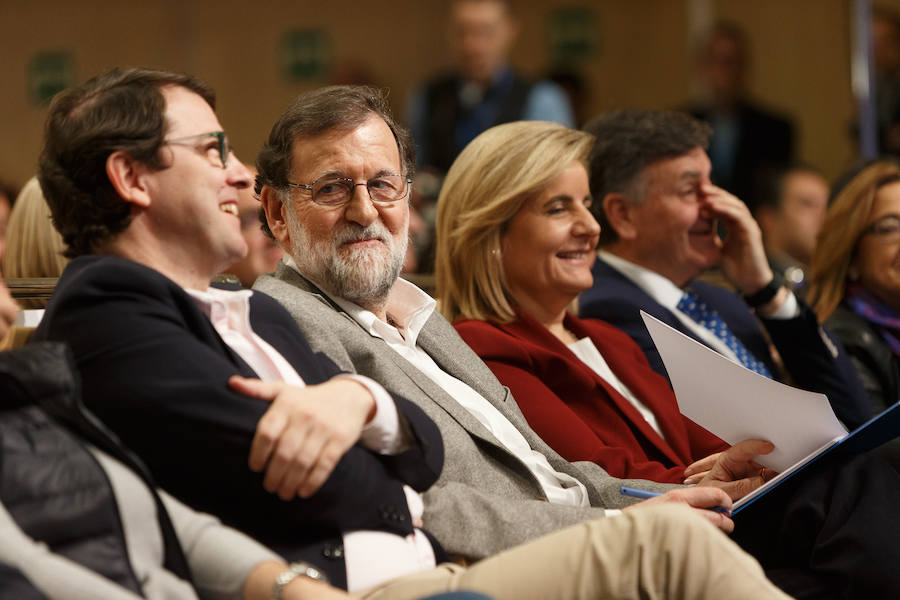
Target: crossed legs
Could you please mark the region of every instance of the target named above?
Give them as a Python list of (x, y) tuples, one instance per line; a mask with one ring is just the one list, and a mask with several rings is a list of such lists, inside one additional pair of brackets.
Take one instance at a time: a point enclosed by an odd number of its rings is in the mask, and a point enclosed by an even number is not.
[(367, 600), (405, 600), (445, 591), (468, 589), (484, 593), (498, 600), (511, 599), (553, 600), (558, 599), (634, 598), (659, 599), (668, 598), (753, 600), (788, 597), (767, 580), (758, 563), (705, 520), (684, 507), (672, 505), (626, 511), (619, 516), (587, 522), (550, 534), (481, 561), (467, 568), (448, 563), (425, 572), (395, 579), (354, 595)]

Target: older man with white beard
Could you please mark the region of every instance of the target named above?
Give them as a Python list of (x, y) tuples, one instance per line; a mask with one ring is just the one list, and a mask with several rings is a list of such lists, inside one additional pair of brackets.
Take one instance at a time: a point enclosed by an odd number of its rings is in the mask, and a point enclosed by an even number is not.
[[(325, 353), (345, 369), (370, 375), (392, 392), (414, 401), (438, 424), (444, 439), (446, 458), (441, 478), (425, 495), (424, 522), (449, 552), (468, 560), (480, 559), (563, 527), (604, 516), (628, 504), (618, 492), (624, 480), (614, 479), (594, 463), (569, 463), (553, 451), (530, 428), (509, 393), (439, 314), (434, 313), (434, 299), (398, 276), (407, 241), (409, 177), (413, 167), (412, 147), (407, 133), (392, 120), (381, 93), (368, 88), (342, 86), (322, 89), (299, 96), (274, 126), (259, 157), (257, 187), (269, 229), (287, 253), (273, 276), (260, 276), (254, 287), (277, 298), (292, 314), (314, 349)], [(712, 505), (704, 489), (679, 489), (647, 502), (678, 502), (697, 508)], [(728, 531), (733, 524), (714, 511), (694, 511)], [(604, 539), (614, 545), (636, 541), (609, 532)], [(673, 486), (640, 481), (632, 484), (664, 492)], [(611, 552), (603, 561), (610, 566), (617, 561)], [(558, 552), (573, 552), (564, 541)]]

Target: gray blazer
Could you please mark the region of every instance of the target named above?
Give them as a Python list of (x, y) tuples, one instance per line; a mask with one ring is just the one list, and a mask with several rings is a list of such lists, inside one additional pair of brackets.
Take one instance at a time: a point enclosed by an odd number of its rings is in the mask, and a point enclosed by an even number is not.
[(480, 559), (549, 532), (604, 514), (599, 507), (620, 508), (633, 502), (618, 494), (621, 484), (662, 491), (672, 489), (672, 485), (612, 478), (594, 462), (568, 462), (550, 448), (529, 426), (510, 393), (440, 314), (433, 313), (416, 341), (442, 369), (469, 385), (495, 406), (522, 433), (532, 448), (546, 456), (553, 468), (583, 481), (590, 495), (591, 509), (550, 504), (537, 480), (520, 460), (504, 448), (480, 422), (426, 375), (363, 328), (315, 286), (292, 269), (280, 262), (274, 274), (261, 276), (253, 287), (278, 299), (294, 317), (313, 349), (327, 354), (341, 368), (371, 377), (391, 392), (404, 397), (421, 407), (439, 426), (445, 445), (445, 466), (437, 483), (425, 494), (425, 526), (450, 553), (470, 559)]

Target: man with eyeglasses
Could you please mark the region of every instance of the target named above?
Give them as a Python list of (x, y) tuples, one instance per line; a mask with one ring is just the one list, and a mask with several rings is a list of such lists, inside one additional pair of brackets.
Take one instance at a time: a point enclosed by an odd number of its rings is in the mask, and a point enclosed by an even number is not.
[[(60, 96), (51, 106), (38, 176), (71, 258), (34, 339), (67, 341), (79, 366), (85, 403), (149, 466), (155, 479), (177, 496), (260, 539), (293, 562), (289, 567), (269, 558), (248, 598), (317, 597), (327, 592), (310, 579), (324, 579), (369, 598), (415, 598), (427, 593), (468, 586), (487, 591), (497, 598), (541, 597), (675, 596), (680, 589), (685, 597), (781, 597), (752, 560), (685, 508), (667, 506), (631, 511), (615, 520), (587, 523), (577, 531), (561, 532), (564, 541), (539, 541), (467, 569), (446, 563), (443, 548), (422, 527), (422, 493), (440, 473), (444, 449), (437, 429), (421, 410), (367, 378), (341, 373), (329, 359), (313, 353), (289, 315), (265, 293), (209, 287), (209, 279), (246, 251), (236, 212), (237, 193), (250, 184), (250, 174), (232, 152), (214, 112), (212, 92), (190, 76), (139, 69), (116, 69)], [(197, 548), (186, 548), (191, 573), (211, 591), (236, 580), (233, 570), (249, 562), (240, 546), (221, 552), (235, 563), (212, 565), (194, 560)], [(589, 583), (576, 594), (556, 573), (565, 567), (553, 549), (570, 545), (582, 557), (611, 556), (606, 570), (594, 567), (576, 580)], [(395, 202), (409, 186), (396, 170), (375, 170), (365, 184), (380, 201)], [(327, 208), (333, 209), (349, 183), (314, 184)], [(680, 566), (673, 572), (644, 566), (632, 557), (649, 555)], [(85, 418), (77, 406), (59, 406), (57, 411), (77, 427)], [(703, 496), (708, 504), (729, 503), (726, 495), (715, 489)], [(610, 586), (624, 582), (632, 585), (610, 594)], [(741, 574), (725, 581), (721, 573), (733, 570)], [(691, 542), (692, 553), (680, 552), (680, 545)], [(550, 565), (551, 576), (533, 567)], [(130, 499), (118, 505), (127, 516)], [(707, 568), (715, 558), (723, 571)], [(135, 563), (148, 560), (138, 551)]]
[[(589, 523), (613, 525), (620, 517), (603, 509), (624, 506), (617, 481), (593, 463), (570, 464), (554, 452), (529, 428), (513, 399), (447, 322), (434, 311), (434, 301), (415, 286), (398, 278), (407, 240), (409, 184), (413, 162), (410, 136), (392, 120), (382, 93), (366, 87), (336, 86), (300, 95), (275, 124), (257, 162), (257, 186), (268, 227), (287, 253), (273, 275), (259, 278), (254, 287), (275, 296), (291, 312), (314, 348), (327, 354), (346, 370), (368, 374), (394, 393), (412, 399), (439, 425), (445, 444), (445, 467), (440, 479), (425, 495), (424, 522), (448, 551), (466, 561), (479, 560), (546, 534), (538, 543), (548, 543), (555, 560), (579, 562), (584, 550), (570, 538), (573, 531)], [(609, 532), (603, 542), (618, 548), (577, 574), (541, 555), (539, 579), (549, 576), (572, 582), (596, 575), (596, 566), (616, 564), (620, 550), (633, 557), (633, 539)], [(704, 489), (680, 490), (664, 494), (658, 501), (709, 507)], [(514, 592), (523, 598), (541, 596), (526, 585)], [(663, 491), (671, 486), (639, 481), (642, 486)], [(627, 571), (613, 577), (621, 583), (631, 578)], [(730, 522), (710, 519), (729, 531)], [(510, 575), (504, 585), (514, 585)]]
[[(237, 212), (238, 192), (251, 186), (251, 174), (233, 153), (215, 114), (213, 92), (191, 76), (141, 69), (115, 69), (57, 97), (50, 108), (38, 176), (71, 261), (62, 275), (34, 340), (64, 341), (71, 347), (80, 373), (84, 401), (149, 467), (158, 482), (178, 497), (261, 540), (295, 563), (267, 566), (273, 597), (295, 593), (294, 578), (327, 580), (339, 587), (363, 587), (422, 568), (393, 558), (390, 544), (410, 544), (435, 559), (444, 553), (418, 526), (415, 499), (438, 475), (443, 456), (439, 433), (421, 411), (366, 378), (340, 374), (332, 362), (312, 352), (288, 315), (270, 297), (249, 291), (210, 287), (211, 278), (247, 252)], [(343, 535), (355, 529), (369, 536), (362, 544)], [(69, 407), (59, 407), (77, 424), (84, 420)], [(207, 582), (210, 573), (194, 562)], [(357, 554), (345, 562), (345, 550)]]

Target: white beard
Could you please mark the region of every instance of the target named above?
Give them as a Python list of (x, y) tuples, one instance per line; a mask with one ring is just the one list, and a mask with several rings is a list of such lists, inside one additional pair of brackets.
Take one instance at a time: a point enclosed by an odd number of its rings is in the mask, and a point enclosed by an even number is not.
[[(330, 244), (317, 244), (311, 241), (307, 233), (289, 210), (287, 223), (293, 244), (292, 257), (301, 273), (328, 293), (348, 300), (368, 310), (382, 306), (399, 275), (406, 252), (408, 240), (405, 235), (397, 244), (387, 228), (381, 222), (375, 222), (365, 227), (347, 221), (333, 236)], [(385, 245), (375, 250), (369, 248), (341, 249), (343, 243), (364, 238), (379, 239)]]

